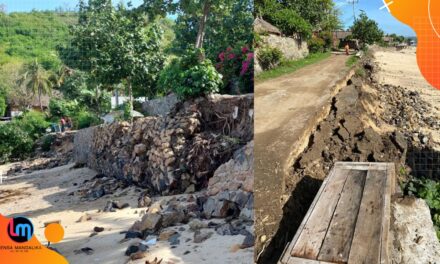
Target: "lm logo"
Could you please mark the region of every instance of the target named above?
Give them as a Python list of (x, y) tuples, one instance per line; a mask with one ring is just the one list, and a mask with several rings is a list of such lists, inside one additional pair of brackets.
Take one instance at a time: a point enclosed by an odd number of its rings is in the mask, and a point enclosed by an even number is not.
[(21, 243), (29, 241), (32, 238), (34, 230), (33, 225), (30, 220), (24, 217), (15, 217), (9, 221), (7, 229), (8, 234), (11, 239), (16, 242)]

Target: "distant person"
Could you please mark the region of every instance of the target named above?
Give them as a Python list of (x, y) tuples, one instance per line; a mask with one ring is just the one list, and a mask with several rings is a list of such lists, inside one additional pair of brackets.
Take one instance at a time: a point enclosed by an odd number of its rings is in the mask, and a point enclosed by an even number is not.
[(61, 132), (64, 132), (66, 127), (66, 120), (63, 116), (60, 121), (61, 127)]
[(70, 117), (67, 117), (66, 120), (66, 124), (69, 131), (72, 129), (72, 121)]
[(351, 54), (349, 52), (350, 46), (349, 48), (348, 42), (345, 46), (345, 51), (347, 56), (348, 55)]

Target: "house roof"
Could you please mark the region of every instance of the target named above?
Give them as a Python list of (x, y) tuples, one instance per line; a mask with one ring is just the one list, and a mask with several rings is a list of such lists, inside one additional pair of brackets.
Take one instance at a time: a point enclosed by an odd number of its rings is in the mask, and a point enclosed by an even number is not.
[(266, 33), (278, 35), (282, 35), (281, 31), (276, 27), (261, 18), (256, 18), (254, 21), (254, 31), (258, 33)]
[(352, 32), (350, 31), (345, 31), (341, 30), (339, 31), (333, 31), (333, 37), (339, 39), (343, 39), (347, 38), (347, 37), (352, 35)]
[[(41, 98), (41, 102), (43, 107), (48, 107), (51, 98), (62, 98), (62, 96), (61, 92), (57, 90), (53, 90), (51, 95), (42, 95)], [(7, 100), (10, 105), (14, 107), (22, 105), (25, 102), (16, 96), (15, 97), (11, 97)], [(40, 105), (38, 95), (28, 95), (32, 98), (28, 101), (28, 106), (33, 107), (40, 107)]]

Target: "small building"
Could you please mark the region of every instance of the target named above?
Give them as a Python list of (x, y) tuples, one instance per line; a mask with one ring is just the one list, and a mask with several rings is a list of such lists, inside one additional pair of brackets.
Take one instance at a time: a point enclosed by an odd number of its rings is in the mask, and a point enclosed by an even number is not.
[(394, 46), (395, 42), (394, 38), (390, 36), (384, 36), (382, 39), (382, 40), (386, 45), (390, 46)]
[(61, 92), (54, 90), (51, 95), (41, 95), (41, 106), (40, 101), (37, 95), (29, 97), (25, 95), (21, 96), (17, 96), (7, 99), (7, 103), (6, 116), (9, 117), (14, 117), (19, 116), (23, 113), (23, 109), (27, 109), (37, 111), (46, 111), (49, 107), (49, 105), (51, 98), (62, 98)]
[(332, 31), (333, 37), (333, 47), (336, 48), (341, 48), (348, 44), (351, 50), (352, 49), (358, 50), (359, 48), (359, 41), (356, 39), (352, 38), (352, 31), (348, 30), (347, 31), (343, 30)]
[(266, 21), (261, 18), (256, 18), (254, 21), (254, 32), (258, 33), (259, 34), (270, 34), (280, 36), (282, 35), (282, 32), (276, 27), (272, 25)]

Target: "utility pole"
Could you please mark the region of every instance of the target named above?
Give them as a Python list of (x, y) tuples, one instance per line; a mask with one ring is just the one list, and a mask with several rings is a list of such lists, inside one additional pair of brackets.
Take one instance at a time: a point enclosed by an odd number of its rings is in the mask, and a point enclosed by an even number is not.
[(352, 4), (353, 8), (353, 18), (354, 22), (356, 22), (356, 18), (355, 5), (359, 3), (359, 0), (348, 0), (346, 1), (350, 4)]

